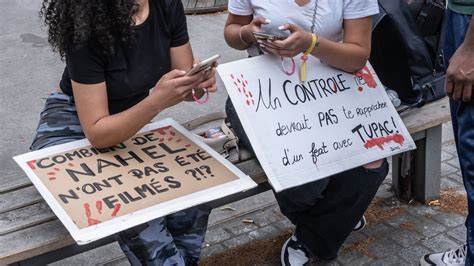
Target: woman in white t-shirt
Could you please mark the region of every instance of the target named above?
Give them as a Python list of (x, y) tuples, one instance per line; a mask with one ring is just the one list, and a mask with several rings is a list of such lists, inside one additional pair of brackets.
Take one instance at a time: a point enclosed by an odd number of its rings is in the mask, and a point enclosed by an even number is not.
[[(377, 0), (229, 0), (229, 14), (225, 29), (225, 39), (231, 47), (241, 50), (247, 49), (250, 57), (265, 53), (271, 53), (281, 57), (290, 58), (306, 52), (333, 67), (349, 72), (359, 71), (366, 63), (370, 54), (372, 21), (371, 16), (379, 12)], [(365, 223), (363, 215), (389, 170), (386, 160), (380, 160), (336, 175), (275, 194), (282, 211), (296, 226), (294, 234), (283, 245), (281, 256), (282, 265), (303, 265), (312, 258), (326, 260), (332, 260), (349, 234), (355, 229), (361, 229)], [(230, 100), (226, 104), (226, 112), (234, 129), (244, 145), (252, 149)], [(278, 35), (286, 35), (284, 40), (262, 41), (255, 38), (252, 32), (263, 32)]]

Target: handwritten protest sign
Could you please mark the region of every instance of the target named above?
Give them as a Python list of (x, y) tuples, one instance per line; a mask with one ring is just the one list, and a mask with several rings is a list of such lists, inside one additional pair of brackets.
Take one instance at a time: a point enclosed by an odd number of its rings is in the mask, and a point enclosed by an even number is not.
[[(337, 70), (323, 64), (313, 57), (308, 60), (307, 81), (301, 85), (298, 71), (289, 76), (283, 71), (280, 57), (265, 55), (220, 65), (218, 70), (256, 154), (272, 185), (277, 192), (322, 178), (383, 158), (415, 148), (413, 141), (389, 99), (384, 88), (369, 64), (359, 72), (352, 74)], [(297, 66), (301, 65), (301, 61), (295, 58)]]
[(134, 137), (118, 145), (105, 149), (93, 148), (86, 139), (60, 145), (14, 157), (52, 209), (78, 243), (83, 244), (93, 241), (159, 217), (225, 196), (255, 187), (255, 183), (238, 169), (170, 118), (146, 126)]

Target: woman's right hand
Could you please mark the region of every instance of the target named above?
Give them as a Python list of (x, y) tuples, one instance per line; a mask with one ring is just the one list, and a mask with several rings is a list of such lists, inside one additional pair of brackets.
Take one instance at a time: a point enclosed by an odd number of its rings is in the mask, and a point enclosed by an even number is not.
[(244, 41), (249, 44), (253, 44), (257, 41), (253, 34), (253, 32), (260, 32), (261, 30), (261, 26), (265, 24), (269, 24), (270, 22), (271, 21), (262, 17), (255, 17), (250, 23), (241, 27), (241, 36)]
[(190, 93), (192, 89), (198, 88), (198, 85), (205, 80), (205, 76), (200, 74), (190, 76), (186, 76), (186, 72), (181, 70), (173, 70), (162, 76), (155, 86), (153, 90), (150, 94), (150, 97), (153, 97), (159, 112), (167, 108), (175, 105), (185, 100)]

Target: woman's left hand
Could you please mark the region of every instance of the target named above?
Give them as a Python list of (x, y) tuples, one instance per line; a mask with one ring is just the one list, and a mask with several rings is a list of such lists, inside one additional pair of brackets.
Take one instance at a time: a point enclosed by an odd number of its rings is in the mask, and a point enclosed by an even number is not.
[(284, 40), (266, 41), (258, 42), (263, 48), (276, 55), (284, 57), (293, 57), (299, 54), (304, 52), (311, 46), (312, 38), (312, 34), (306, 31), (300, 27), (294, 24), (286, 24), (278, 28), (283, 31), (288, 29), (292, 34)]

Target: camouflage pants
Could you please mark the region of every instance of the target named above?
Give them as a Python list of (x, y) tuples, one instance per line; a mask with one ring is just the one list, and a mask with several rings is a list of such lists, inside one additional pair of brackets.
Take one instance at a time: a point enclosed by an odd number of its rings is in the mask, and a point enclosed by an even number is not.
[[(197, 265), (206, 231), (210, 208), (203, 205), (184, 210), (149, 222), (121, 232), (117, 237), (121, 247), (132, 265)], [(85, 138), (77, 114), (73, 98), (61, 93), (52, 93), (48, 98), (41, 114), (36, 134), (30, 149), (35, 150)]]

